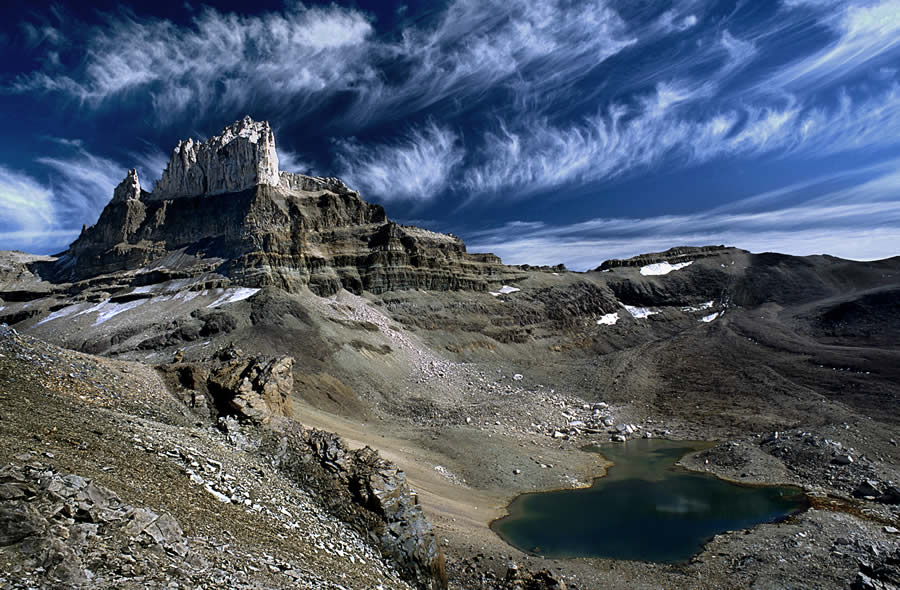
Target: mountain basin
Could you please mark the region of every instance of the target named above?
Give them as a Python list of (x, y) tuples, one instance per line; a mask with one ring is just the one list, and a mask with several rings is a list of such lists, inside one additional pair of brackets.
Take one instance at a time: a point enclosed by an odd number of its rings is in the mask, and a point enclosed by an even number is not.
[(491, 528), (507, 543), (525, 552), (555, 558), (587, 557), (674, 563), (688, 561), (715, 535), (723, 532), (750, 528), (758, 524), (780, 521), (809, 508), (808, 500), (801, 489), (791, 486), (743, 485), (720, 479), (708, 474), (689, 471), (674, 464), (684, 455), (713, 446), (710, 442), (643, 439), (621, 443), (590, 446), (583, 450), (601, 454), (613, 463), (605, 476), (596, 479), (589, 488), (521, 494), (508, 505), (508, 515), (492, 522)]

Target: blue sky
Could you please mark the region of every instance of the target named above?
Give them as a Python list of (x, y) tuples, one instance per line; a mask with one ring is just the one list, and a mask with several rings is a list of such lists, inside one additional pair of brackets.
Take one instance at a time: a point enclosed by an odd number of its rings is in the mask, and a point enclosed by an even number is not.
[(445, 2), (288, 3), (261, 0), (237, 3), (59, 2), (0, 6), (0, 248), (46, 253), (63, 250), (85, 223), (93, 223), (128, 168), (137, 166), (146, 189), (159, 177), (178, 138), (207, 138), (244, 114), (273, 123), (282, 169), (342, 178), (366, 198), (383, 204), (392, 219), (462, 236), (471, 251), (494, 251), (508, 263), (565, 264), (574, 269), (592, 268), (605, 259), (689, 244), (725, 243), (748, 249), (869, 259), (900, 254), (900, 0), (649, 1), (619, 0), (452, 0)]

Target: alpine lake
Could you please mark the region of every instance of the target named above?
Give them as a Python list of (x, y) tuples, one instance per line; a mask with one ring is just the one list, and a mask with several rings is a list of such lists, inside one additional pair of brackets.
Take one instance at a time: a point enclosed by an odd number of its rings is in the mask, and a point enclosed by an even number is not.
[(525, 552), (552, 558), (586, 557), (670, 563), (685, 562), (702, 550), (703, 545), (718, 533), (751, 528), (757, 524), (781, 521), (808, 508), (808, 499), (799, 488), (787, 486), (742, 485), (678, 467), (675, 463), (686, 454), (713, 446), (708, 442), (641, 439), (626, 442), (591, 446), (582, 450), (600, 453), (614, 464), (588, 488), (522, 494), (515, 498), (508, 507), (508, 515), (493, 522), (491, 528), (507, 543)]

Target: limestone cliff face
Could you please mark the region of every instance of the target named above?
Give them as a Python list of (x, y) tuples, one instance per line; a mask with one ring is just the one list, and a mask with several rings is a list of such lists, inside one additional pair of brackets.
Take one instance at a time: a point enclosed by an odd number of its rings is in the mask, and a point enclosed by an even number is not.
[(213, 195), (244, 190), (257, 185), (277, 186), (279, 182), (278, 161), (273, 133), (268, 122), (255, 122), (249, 116), (223, 129), (221, 134), (201, 143), (188, 139), (177, 144), (167, 167), (151, 194), (153, 200), (168, 199), (189, 196)]
[(292, 292), (307, 287), (319, 294), (332, 294), (342, 287), (353, 292), (419, 288), (437, 290), (462, 289), (484, 290), (490, 285), (514, 279), (521, 271), (502, 265), (499, 258), (490, 254), (469, 254), (460, 238), (390, 222), (381, 206), (368, 203), (338, 179), (307, 176), (278, 171), (274, 140), (269, 124), (244, 119), (226, 128), (222, 134), (203, 143), (181, 142), (153, 193), (142, 191), (136, 171), (130, 171), (93, 227), (86, 228), (56, 265), (55, 280), (78, 281), (115, 272), (154, 269), (183, 274), (213, 269), (238, 284), (254, 287), (277, 286)]

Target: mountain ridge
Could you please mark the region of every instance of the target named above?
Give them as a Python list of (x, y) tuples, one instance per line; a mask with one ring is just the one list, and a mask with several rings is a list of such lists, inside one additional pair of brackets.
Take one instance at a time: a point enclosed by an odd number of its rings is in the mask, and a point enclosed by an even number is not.
[(376, 293), (399, 288), (486, 290), (489, 286), (521, 275), (491, 254), (469, 254), (460, 238), (391, 222), (380, 205), (368, 203), (338, 179), (304, 176), (279, 170), (270, 124), (245, 117), (206, 142), (179, 141), (162, 177), (150, 194), (142, 189), (136, 170), (130, 170), (93, 226), (87, 227), (54, 264), (45, 267), (44, 274), (54, 281), (76, 282), (114, 272), (164, 268), (169, 271), (206, 269), (247, 287), (277, 286), (292, 292), (307, 286), (318, 294), (331, 294), (342, 288), (358, 293), (364, 290)]

